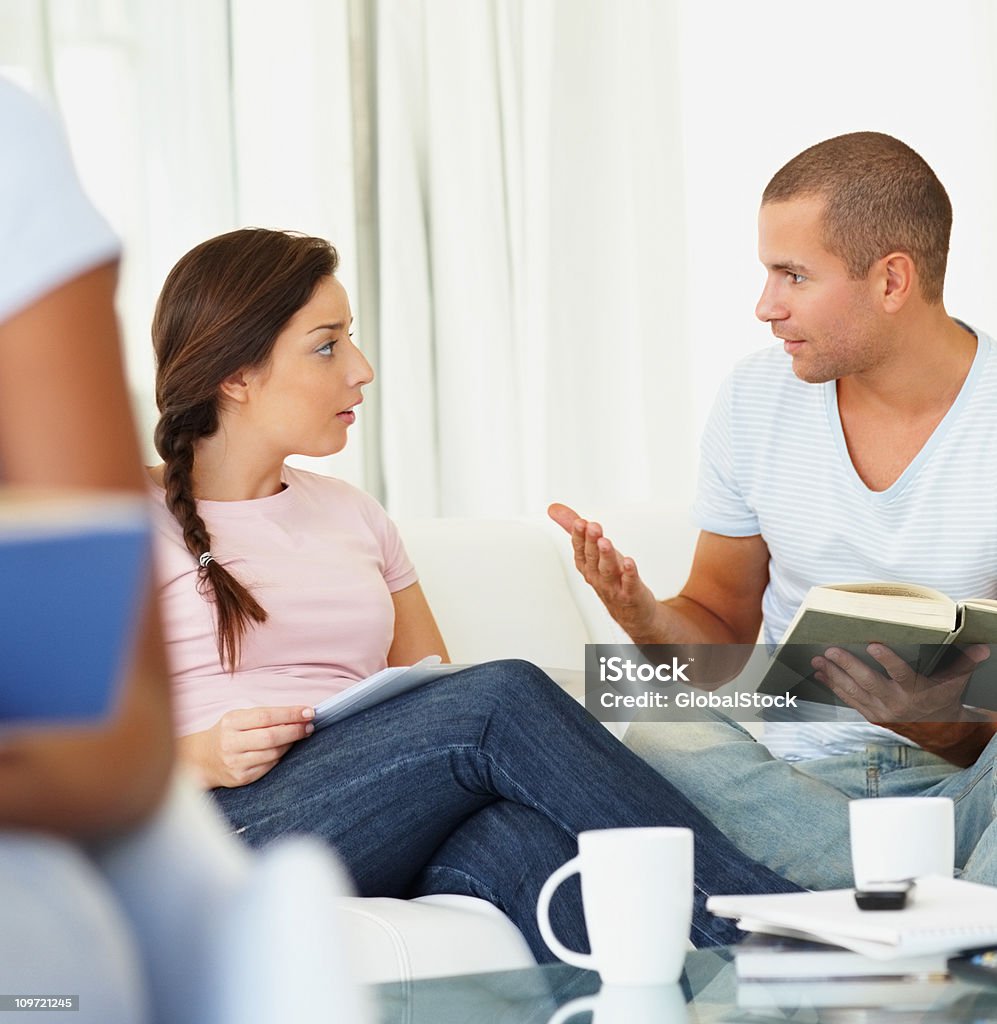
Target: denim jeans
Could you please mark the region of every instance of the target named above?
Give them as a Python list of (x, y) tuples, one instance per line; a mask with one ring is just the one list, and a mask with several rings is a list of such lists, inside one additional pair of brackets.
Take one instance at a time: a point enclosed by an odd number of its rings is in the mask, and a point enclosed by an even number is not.
[(634, 722), (626, 733), (624, 743), (667, 778), (740, 848), (758, 861), (807, 888), (838, 888), (852, 885), (847, 801), (854, 798), (901, 796), (945, 796), (955, 801), (956, 865), (965, 879), (997, 886), (997, 828), (994, 824), (994, 760), (997, 755), (997, 737), (993, 738), (972, 767), (962, 769), (927, 751), (901, 744), (872, 745), (857, 753), (789, 763), (774, 757), (742, 727), (715, 712), (702, 722)]
[[(699, 946), (735, 941), (738, 932), (730, 920), (715, 919), (703, 908), (707, 894), (796, 891), (796, 886), (744, 856), (677, 790), (626, 748), (533, 664), (504, 660), (462, 670), (319, 731), (295, 745), (271, 771), (249, 786), (212, 792), (234, 829), (254, 847), (293, 832), (323, 836), (340, 853), (362, 895), (407, 897), (442, 892), (470, 894), (493, 902), (519, 926), (538, 961), (552, 960), (534, 921), (538, 890), (549, 874), (577, 852), (576, 836), (583, 830), (630, 826), (687, 826), (695, 831), (695, 900), (691, 938)], [(552, 923), (563, 942), (586, 949), (579, 888), (568, 883), (552, 904)]]

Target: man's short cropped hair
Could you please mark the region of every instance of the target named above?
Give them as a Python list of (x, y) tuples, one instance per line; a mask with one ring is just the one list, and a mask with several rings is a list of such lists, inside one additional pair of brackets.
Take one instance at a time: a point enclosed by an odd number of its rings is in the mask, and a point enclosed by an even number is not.
[(866, 278), (874, 262), (896, 250), (910, 255), (917, 269), (923, 297), (929, 304), (941, 302), (952, 220), (951, 203), (943, 186), (926, 162), (912, 148), (885, 133), (859, 132), (840, 136), (815, 144), (792, 159), (774, 175), (763, 193), (763, 204), (808, 197), (824, 198), (822, 241), (826, 248), (843, 261), (854, 279)]

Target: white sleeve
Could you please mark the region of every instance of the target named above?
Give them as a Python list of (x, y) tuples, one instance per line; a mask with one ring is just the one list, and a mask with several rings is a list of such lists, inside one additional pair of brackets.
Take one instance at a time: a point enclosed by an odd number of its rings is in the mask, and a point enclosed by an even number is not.
[(0, 322), (50, 291), (86, 271), (117, 258), (121, 247), (112, 230), (85, 196), (76, 175), (68, 147), (57, 119), (39, 102), (5, 79), (0, 78), (0, 205)]
[(696, 500), (693, 507), (693, 516), (698, 526), (705, 531), (731, 537), (753, 536), (760, 533), (760, 526), (754, 510), (747, 504), (738, 485), (735, 453), (733, 441), (734, 422), (736, 418), (735, 377), (731, 374), (720, 389), (705, 428), (700, 449), (700, 465)]

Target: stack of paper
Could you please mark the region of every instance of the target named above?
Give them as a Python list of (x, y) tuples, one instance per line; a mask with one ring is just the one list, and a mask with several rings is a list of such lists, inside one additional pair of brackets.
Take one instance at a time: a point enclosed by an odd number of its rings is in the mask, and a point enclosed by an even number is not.
[(706, 907), (719, 916), (737, 918), (742, 930), (782, 934), (832, 943), (881, 960), (936, 954), (952, 954), (971, 948), (997, 943), (997, 888), (944, 877), (919, 878), (903, 911), (859, 911), (851, 889), (789, 894), (709, 897)]
[(828, 980), (835, 979), (915, 977), (948, 975), (947, 953), (938, 953), (915, 956), (904, 956), (888, 960), (876, 959), (839, 946), (826, 943), (755, 932), (733, 948), (737, 978), (742, 981)]
[(891, 1011), (937, 1009), (950, 1003), (959, 997), (959, 987), (943, 976), (891, 978), (853, 978), (822, 981), (816, 980), (755, 981), (738, 984), (736, 999), (738, 1007), (745, 1009), (782, 1008), (793, 1010), (793, 1018), (800, 1019), (796, 1014), (806, 1008), (855, 1007), (889, 1007)]

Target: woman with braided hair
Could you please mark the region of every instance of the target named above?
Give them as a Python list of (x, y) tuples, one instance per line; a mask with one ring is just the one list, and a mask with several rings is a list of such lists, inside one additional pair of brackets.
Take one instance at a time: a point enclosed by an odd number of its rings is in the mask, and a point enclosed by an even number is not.
[[(788, 891), (796, 887), (742, 855), (664, 779), (631, 753), (537, 668), (521, 661), (494, 662), (459, 671), (312, 734), (313, 705), (388, 665), (404, 665), (447, 650), (394, 525), (374, 499), (342, 481), (292, 468), (284, 462), (290, 454), (325, 456), (342, 450), (374, 372), (352, 338), (350, 300), (335, 275), (338, 255), (325, 240), (263, 229), (243, 229), (204, 242), (182, 258), (167, 278), (153, 320), (160, 418), (155, 439), (163, 464), (153, 469), (162, 606), (175, 696), (180, 752), (241, 837), (255, 846), (292, 831), (318, 834), (340, 851), (362, 895), (407, 896), (443, 892), (472, 894), (494, 902), (520, 927), (538, 960), (551, 959), (534, 921), (539, 887), (551, 871), (575, 854), (578, 831), (615, 826), (686, 825), (696, 832), (696, 896), (692, 937), (697, 946), (729, 941), (736, 935), (730, 922), (714, 921), (702, 906), (708, 892)], [(569, 944), (585, 936), (579, 896), (571, 887), (554, 905), (554, 926)]]

